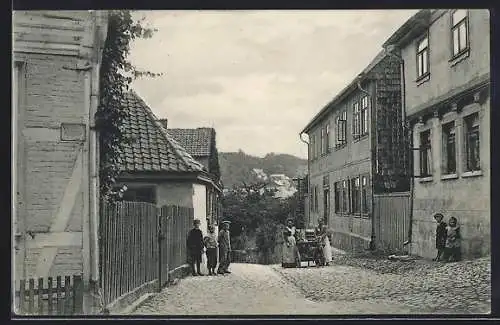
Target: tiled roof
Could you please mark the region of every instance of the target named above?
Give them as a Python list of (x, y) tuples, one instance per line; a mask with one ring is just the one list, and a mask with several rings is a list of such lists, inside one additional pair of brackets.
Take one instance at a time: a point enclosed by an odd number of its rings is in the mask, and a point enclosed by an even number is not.
[(197, 157), (202, 157), (209, 156), (211, 148), (212, 142), (213, 133), (215, 132), (213, 128), (180, 129), (174, 129), (167, 129), (167, 132), (187, 150), (192, 156)]
[(199, 163), (176, 141), (167, 133), (154, 114), (144, 101), (134, 92), (131, 91), (125, 95), (123, 102), (123, 107), (127, 114), (124, 123), (124, 134), (126, 138), (130, 139), (130, 143), (123, 143), (123, 149), (120, 159), (120, 170), (126, 172), (198, 172), (204, 169), (203, 165)]

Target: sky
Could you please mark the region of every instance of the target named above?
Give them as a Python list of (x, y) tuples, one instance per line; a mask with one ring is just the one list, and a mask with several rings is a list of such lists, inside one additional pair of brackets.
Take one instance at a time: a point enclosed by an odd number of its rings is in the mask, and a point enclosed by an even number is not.
[(217, 148), (222, 152), (242, 150), (246, 153), (262, 157), (268, 153), (285, 153), (307, 158), (307, 146), (299, 139), (299, 133), (318, 112), (365, 68), (381, 49), (381, 44), (418, 10), (282, 10), (278, 11), (151, 11), (137, 12), (134, 17), (145, 17), (145, 24), (158, 30), (151, 39), (139, 39), (132, 44), (129, 58), (138, 68), (164, 74), (161, 78), (139, 79), (133, 82), (132, 87), (145, 101), (159, 118), (168, 118), (169, 128), (214, 127), (217, 133)]

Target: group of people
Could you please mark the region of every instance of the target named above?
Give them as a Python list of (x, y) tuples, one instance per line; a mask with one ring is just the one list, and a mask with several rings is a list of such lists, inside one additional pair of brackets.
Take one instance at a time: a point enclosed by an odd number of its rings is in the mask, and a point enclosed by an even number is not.
[(435, 213), (434, 218), (437, 224), (436, 231), (436, 242), (437, 256), (432, 260), (437, 261), (442, 261), (446, 262), (451, 261), (457, 261), (461, 260), (461, 240), (460, 227), (457, 218), (452, 216), (447, 223), (443, 221), (444, 215), (440, 213)]
[[(206, 250), (208, 275), (226, 274), (231, 272), (228, 270), (230, 263), (231, 246), (229, 228), (230, 228), (230, 222), (225, 220), (222, 224), (222, 228), (217, 235), (213, 225), (208, 225), (208, 234), (204, 237), (200, 227), (200, 220), (196, 219), (194, 221), (194, 226), (189, 232), (187, 238), (187, 243), (188, 257), (193, 277), (205, 275), (201, 271), (201, 266), (202, 256)], [(219, 262), (217, 260), (217, 250), (218, 248)], [(217, 263), (220, 264), (219, 265), (216, 272)]]
[[(284, 239), (282, 265), (284, 267), (300, 267), (301, 263), (301, 256), (297, 244), (296, 228), (293, 224), (293, 220), (289, 219), (284, 233)], [(332, 250), (326, 225), (319, 221), (318, 225), (315, 229), (315, 236), (317, 245), (314, 252), (314, 261), (317, 266), (329, 265), (329, 264), (332, 259)]]

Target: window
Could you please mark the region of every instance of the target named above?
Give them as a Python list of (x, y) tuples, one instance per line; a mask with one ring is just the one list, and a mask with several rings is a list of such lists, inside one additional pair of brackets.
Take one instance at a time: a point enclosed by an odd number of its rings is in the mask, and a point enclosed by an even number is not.
[(316, 137), (313, 133), (313, 135), (311, 135), (310, 148), (310, 152), (311, 160), (315, 159), (316, 157)]
[(342, 212), (346, 213), (349, 211), (348, 192), (348, 181), (344, 180), (342, 183)]
[(420, 133), (420, 174), (424, 177), (432, 175), (432, 168), (431, 145), (430, 130), (428, 130)]
[(443, 147), (443, 174), (451, 174), (456, 173), (456, 147), (455, 130), (455, 126), (454, 122), (450, 122), (450, 123), (443, 125), (442, 129), (443, 139), (442, 143)]
[(456, 10), (452, 12), (452, 29), (453, 51), (453, 57), (457, 56), (463, 52), (468, 48), (468, 23), (467, 10), (463, 9), (459, 9), (461, 10)]
[(129, 188), (124, 192), (123, 199), (124, 201), (141, 202), (156, 203), (156, 198), (155, 187), (150, 186), (152, 187), (147, 187)]
[(360, 126), (361, 135), (366, 135), (368, 132), (368, 96), (364, 96), (361, 101), (361, 128)]
[(353, 134), (355, 138), (359, 137), (360, 135), (360, 107), (359, 102), (355, 102), (353, 106)]
[(347, 128), (346, 130), (347, 118), (347, 113), (348, 112), (344, 111), (337, 117), (337, 146), (341, 146), (345, 144), (346, 142), (346, 136)]
[(325, 127), (325, 141), (326, 153), (329, 153), (330, 151), (330, 140), (329, 142), (330, 134), (330, 125), (328, 122)]
[(361, 178), (358, 177), (351, 179), (351, 192), (352, 190), (351, 196), (351, 200), (352, 212), (358, 215), (361, 211), (361, 201), (360, 194), (361, 196), (360, 183), (360, 179)]
[(340, 190), (340, 186), (339, 182), (335, 182), (334, 185), (334, 209), (335, 213), (339, 213), (340, 211), (340, 201), (341, 195)]
[(470, 115), (465, 118), (465, 130), (466, 158), (466, 171), (475, 171), (480, 170), (480, 149), (479, 126), (479, 119), (478, 112)]
[(361, 179), (361, 211), (363, 214), (367, 214), (368, 212), (368, 208), (367, 193), (368, 189), (367, 178), (366, 176), (362, 176)]
[(417, 43), (417, 79), (426, 76), (429, 72), (429, 52), (428, 39), (428, 35), (427, 35)]
[(325, 129), (323, 128), (321, 128), (320, 135), (320, 151), (321, 155), (324, 155), (326, 151), (325, 148)]

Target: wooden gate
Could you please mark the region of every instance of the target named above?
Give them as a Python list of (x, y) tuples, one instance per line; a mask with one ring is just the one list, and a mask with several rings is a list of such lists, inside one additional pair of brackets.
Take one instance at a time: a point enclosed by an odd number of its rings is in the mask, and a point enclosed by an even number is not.
[(169, 281), (169, 272), (178, 268), (187, 263), (187, 249), (186, 244), (188, 231), (192, 225), (192, 220), (194, 220), (194, 211), (192, 208), (173, 206), (163, 206), (160, 210), (158, 221), (159, 230), (158, 234), (159, 246), (158, 272), (159, 276), (159, 289), (163, 288)]
[(403, 192), (405, 193), (392, 193), (388, 194), (374, 195), (374, 224), (376, 247), (378, 249), (393, 253), (400, 253), (404, 249), (403, 244), (408, 238), (408, 233), (410, 217), (410, 198), (409, 193)]

